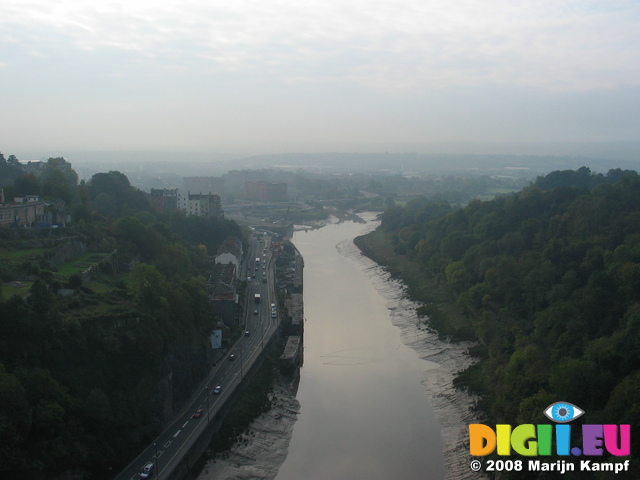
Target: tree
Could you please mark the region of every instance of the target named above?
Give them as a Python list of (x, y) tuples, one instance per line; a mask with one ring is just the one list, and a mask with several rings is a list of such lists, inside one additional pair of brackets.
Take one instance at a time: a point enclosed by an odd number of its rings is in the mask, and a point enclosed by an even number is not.
[(28, 195), (41, 195), (41, 185), (37, 178), (32, 174), (27, 174), (16, 178), (10, 190), (5, 192), (5, 197), (14, 197)]
[(11, 185), (11, 182), (22, 174), (22, 166), (18, 160), (14, 155), (10, 155), (8, 159), (5, 159), (4, 155), (0, 152), (0, 185), (5, 186)]
[(93, 175), (88, 184), (89, 196), (93, 201), (99, 194), (104, 193), (116, 198), (125, 196), (131, 186), (127, 177), (119, 171), (111, 171), (107, 173), (100, 173)]
[(67, 205), (71, 204), (75, 194), (75, 183), (70, 182), (68, 176), (64, 174), (61, 170), (54, 168), (47, 168), (42, 176), (42, 194), (49, 197), (62, 199)]
[(445, 273), (447, 281), (456, 291), (460, 292), (469, 288), (472, 283), (472, 276), (466, 268), (462, 261), (456, 261), (446, 266)]
[(30, 428), (30, 417), (26, 393), (19, 379), (14, 375), (7, 372), (5, 366), (0, 363), (0, 475), (7, 478), (8, 472), (15, 471), (23, 468), (26, 462), (26, 454), (23, 445), (24, 439)]
[(158, 271), (155, 266), (141, 263), (135, 266), (131, 273), (132, 281), (130, 285), (130, 291), (134, 299), (141, 307), (153, 310), (168, 308), (167, 294), (170, 290), (170, 286), (163, 274)]
[(87, 185), (89, 200), (94, 202), (94, 208), (102, 214), (115, 217), (134, 214), (140, 210), (152, 211), (152, 207), (147, 200), (145, 194), (136, 188), (131, 186), (127, 177), (119, 171), (111, 171), (107, 173), (99, 173), (93, 176)]

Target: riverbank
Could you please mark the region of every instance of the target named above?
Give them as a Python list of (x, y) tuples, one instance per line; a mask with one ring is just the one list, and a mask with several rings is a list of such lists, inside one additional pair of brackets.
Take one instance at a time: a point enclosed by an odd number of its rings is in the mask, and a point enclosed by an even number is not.
[[(479, 421), (473, 409), (478, 398), (456, 388), (453, 382), (459, 373), (474, 363), (469, 351), (475, 344), (468, 340), (473, 338), (470, 322), (454, 304), (450, 293), (433, 278), (427, 278), (415, 263), (405, 257), (394, 253), (392, 244), (387, 234), (379, 230), (374, 230), (353, 240), (364, 256), (391, 277), (386, 279), (384, 275), (379, 274), (380, 281), (389, 284), (395, 280), (404, 291), (403, 299), (389, 299), (401, 303), (403, 307), (395, 309), (391, 320), (402, 332), (403, 342), (418, 352), (423, 359), (436, 363), (437, 367), (427, 370), (424, 375), (423, 384), (435, 415), (440, 425), (446, 471), (445, 480), (472, 479), (486, 478), (482, 472), (474, 472), (469, 468), (468, 425)], [(411, 315), (412, 309), (416, 315)]]
[(405, 256), (395, 254), (389, 234), (379, 229), (355, 238), (354, 243), (364, 255), (368, 257), (389, 272), (392, 277), (400, 279), (406, 286), (409, 299), (422, 303), (417, 312), (422, 317), (428, 317), (428, 325), (443, 337), (458, 340), (474, 341), (475, 337), (470, 321), (455, 304), (455, 298), (447, 287), (434, 278), (426, 276), (417, 263)]
[(234, 436), (235, 442), (226, 450), (217, 454), (206, 462), (196, 480), (216, 480), (239, 479), (266, 480), (274, 479), (280, 467), (286, 458), (293, 428), (298, 416), (300, 405), (295, 397), (295, 379), (280, 375), (272, 384), (268, 396), (271, 404), (271, 408), (254, 419), (248, 427), (242, 429), (242, 433)]
[[(313, 254), (308, 255), (310, 280), (305, 298), (312, 306), (308, 314), (312, 331), (308, 348), (309, 360), (317, 356), (317, 362), (305, 361), (303, 387), (298, 399), (285, 388), (277, 387), (277, 406), (255, 421), (231, 450), (207, 465), (199, 480), (219, 480), (233, 478), (299, 478), (303, 470), (308, 478), (330, 478), (334, 464), (343, 473), (358, 451), (383, 462), (385, 469), (402, 457), (401, 465), (415, 468), (411, 474), (400, 475), (400, 469), (382, 474), (377, 469), (370, 478), (428, 478), (432, 480), (482, 478), (470, 471), (466, 428), (473, 420), (470, 411), (474, 399), (453, 387), (454, 374), (470, 365), (471, 359), (466, 353), (469, 344), (447, 342), (425, 325), (417, 313), (421, 304), (408, 300), (406, 286), (377, 263), (362, 254), (353, 242), (354, 236), (375, 228), (375, 216), (363, 216), (370, 226), (337, 244), (328, 236), (315, 245), (326, 245), (340, 253), (338, 264), (328, 264), (329, 259)], [(335, 392), (352, 391), (354, 374), (360, 386), (369, 373), (373, 375), (374, 390), (360, 401), (379, 421), (364, 423), (370, 426), (389, 416), (389, 421), (383, 429), (389, 438), (382, 438), (373, 433), (361, 436), (364, 428), (353, 415), (357, 410), (359, 418), (367, 413), (361, 409), (350, 410), (348, 398), (339, 398)], [(327, 288), (327, 277), (339, 284), (349, 275), (344, 260), (355, 265), (365, 279), (364, 284), (371, 283), (382, 299), (382, 303), (369, 294), (358, 295), (354, 289), (358, 282), (350, 281), (340, 287), (340, 292), (351, 292), (351, 297), (340, 299), (337, 291), (328, 296), (342, 306), (338, 311), (324, 312), (328, 306), (319, 291)], [(381, 397), (392, 396), (400, 391), (405, 412), (411, 403), (417, 409), (407, 416), (411, 425), (402, 424), (407, 418), (394, 419), (395, 411), (385, 413), (382, 406), (372, 406)], [(373, 332), (372, 320), (381, 314), (387, 318), (382, 337), (355, 335), (334, 330), (328, 323), (335, 318), (349, 319), (349, 332)], [(333, 403), (341, 406), (329, 416), (322, 410), (320, 427), (310, 418), (318, 414), (314, 409), (319, 392), (332, 391)], [(297, 441), (318, 439), (332, 419), (344, 427), (341, 432), (332, 431), (321, 445), (293, 443), (289, 454), (289, 445), (300, 410), (304, 415), (295, 429)], [(340, 438), (352, 438), (348, 457), (332, 449)], [(418, 422), (428, 413), (424, 410), (427, 400), (433, 413), (435, 430)], [(416, 353), (403, 353), (401, 363), (395, 363), (400, 341)], [(396, 449), (385, 449), (383, 454), (374, 453), (379, 446), (369, 444), (374, 439), (374, 443), (393, 443)], [(303, 232), (299, 239), (303, 248), (310, 248)], [(398, 405), (398, 398), (381, 401), (385, 405)], [(409, 384), (395, 384), (407, 375), (411, 377)], [(409, 363), (416, 368), (415, 375), (405, 372)], [(346, 411), (351, 411), (350, 421), (340, 420)], [(287, 468), (279, 468), (285, 460), (295, 464)], [(397, 337), (394, 327), (401, 333), (397, 345), (393, 339)], [(393, 369), (392, 377), (385, 376), (385, 369)], [(344, 382), (343, 388), (335, 388), (340, 379)], [(313, 461), (323, 465), (313, 470)], [(327, 465), (326, 458), (333, 458), (331, 467)], [(435, 468), (444, 459), (444, 468)], [(374, 302), (374, 311), (367, 311)], [(388, 386), (381, 391), (380, 384)], [(360, 468), (363, 462), (355, 461)], [(325, 404), (323, 408), (334, 408)]]

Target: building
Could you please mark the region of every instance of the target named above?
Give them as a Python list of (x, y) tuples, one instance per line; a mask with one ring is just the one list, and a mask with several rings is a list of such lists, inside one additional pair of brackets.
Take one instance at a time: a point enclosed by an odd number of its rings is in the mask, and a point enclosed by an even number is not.
[(179, 196), (178, 189), (156, 189), (152, 188), (149, 195), (149, 201), (156, 211), (170, 211), (178, 209), (178, 200)]
[(239, 299), (238, 295), (236, 291), (237, 283), (236, 266), (232, 263), (226, 264), (216, 263), (212, 273), (207, 282), (209, 297), (215, 313), (219, 316), (226, 325), (230, 325), (237, 324), (239, 320), (239, 307), (238, 303)]
[(66, 161), (63, 157), (58, 157), (56, 158), (49, 158), (47, 162), (39, 161), (29, 161), (25, 164), (22, 164), (22, 170), (24, 174), (32, 174), (37, 177), (40, 177), (46, 171), (47, 167), (54, 168), (63, 172), (64, 173), (69, 173), (73, 172), (72, 165), (71, 163)]
[[(27, 195), (23, 197), (16, 197), (13, 202), (0, 204), (0, 226), (13, 227), (28, 227), (47, 226), (50, 222), (50, 215), (47, 214), (47, 206), (45, 202), (39, 200), (39, 197), (35, 195)], [(4, 193), (2, 193), (2, 200), (4, 200)]]
[(221, 206), (220, 196), (212, 194), (193, 194), (189, 193), (185, 195), (180, 194), (178, 188), (172, 189), (156, 189), (152, 188), (150, 192), (147, 196), (149, 203), (153, 206), (156, 211), (170, 211), (178, 209), (183, 211), (188, 215), (193, 215), (208, 218), (221, 218), (224, 216)]
[(247, 199), (256, 201), (267, 202), (283, 202), (288, 201), (287, 183), (283, 183), (260, 181), (247, 181), (245, 184), (245, 195)]
[(240, 263), (243, 255), (243, 248), (242, 241), (236, 237), (228, 237), (219, 248), (215, 260), (215, 264), (221, 264), (225, 265), (230, 264), (234, 264), (236, 271), (236, 278), (239, 278), (241, 271)]
[(180, 195), (178, 198), (178, 208), (186, 212), (187, 215), (193, 215), (208, 218), (222, 218), (223, 214), (221, 206), (220, 196), (211, 194), (193, 194), (189, 193), (185, 196)]
[(28, 175), (31, 174), (38, 177), (44, 172), (45, 167), (45, 163), (41, 161), (29, 161), (25, 164), (22, 164), (22, 169), (24, 173)]

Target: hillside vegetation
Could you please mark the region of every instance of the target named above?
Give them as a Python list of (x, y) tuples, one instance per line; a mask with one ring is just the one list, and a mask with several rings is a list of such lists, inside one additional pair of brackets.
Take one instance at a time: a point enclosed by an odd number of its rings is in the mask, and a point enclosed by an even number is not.
[[(177, 212), (163, 216), (152, 211), (142, 192), (132, 187), (125, 176), (118, 172), (96, 174), (89, 183), (69, 186), (73, 222), (63, 229), (0, 229), (0, 275), (4, 283), (0, 295), (0, 477), (16, 479), (67, 478), (112, 478), (151, 440), (209, 370), (207, 362), (208, 337), (216, 322), (206, 291), (206, 278), (213, 267), (206, 252), (215, 253), (221, 242), (230, 235), (241, 236), (236, 224), (225, 220), (189, 217)], [(95, 269), (90, 280), (82, 275), (89, 268)]]
[[(426, 312), (433, 313), (435, 327), (447, 334), (463, 334), (480, 342), (474, 350), (479, 362), (460, 374), (456, 384), (480, 394), (479, 412), (491, 423), (550, 423), (541, 412), (556, 401), (569, 401), (587, 412), (578, 422), (640, 425), (640, 177), (633, 171), (612, 170), (606, 175), (593, 174), (587, 167), (575, 171), (552, 172), (518, 193), (501, 196), (491, 201), (472, 201), (463, 208), (453, 209), (447, 204), (415, 199), (404, 207), (395, 206), (384, 212), (379, 230), (355, 242), (367, 253), (406, 279), (413, 297), (426, 303)], [(640, 453), (638, 442), (632, 442), (632, 456)], [(394, 250), (384, 251), (384, 242)]]

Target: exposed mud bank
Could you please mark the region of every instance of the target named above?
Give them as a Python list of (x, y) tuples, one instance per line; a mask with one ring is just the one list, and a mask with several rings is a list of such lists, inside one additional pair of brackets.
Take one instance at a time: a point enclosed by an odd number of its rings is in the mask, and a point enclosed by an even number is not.
[(243, 433), (239, 441), (228, 451), (209, 461), (199, 476), (197, 480), (256, 479), (273, 479), (277, 474), (278, 470), (286, 458), (289, 443), (300, 406), (295, 397), (295, 384), (291, 378), (283, 377), (275, 384), (272, 399), (273, 408), (253, 421), (247, 431)]
[[(351, 240), (340, 242), (336, 247), (339, 253), (349, 261), (357, 265), (370, 280), (384, 300), (392, 323), (400, 330), (402, 342), (414, 350), (423, 359), (428, 361), (422, 376), (422, 383), (425, 395), (439, 423), (443, 447), (443, 454), (446, 471), (444, 479), (474, 479), (483, 478), (482, 474), (472, 472), (469, 467), (470, 460), (467, 442), (467, 425), (475, 421), (471, 410), (474, 400), (471, 396), (454, 388), (453, 380), (457, 372), (466, 368), (473, 362), (466, 352), (471, 343), (449, 343), (441, 340), (436, 333), (430, 331), (418, 317), (416, 310), (420, 305), (407, 299), (405, 286), (399, 281), (394, 279), (380, 266), (362, 254)], [(254, 479), (275, 479), (286, 457), (300, 405), (295, 397), (295, 383), (283, 377), (275, 387), (273, 408), (253, 422), (248, 430), (231, 450), (207, 464), (198, 480)], [(377, 223), (372, 215), (363, 217), (369, 221), (368, 228), (374, 229)]]
[(422, 383), (434, 413), (440, 425), (443, 445), (443, 453), (446, 470), (445, 480), (485, 478), (481, 472), (477, 473), (470, 470), (469, 464), (470, 460), (467, 439), (467, 425), (477, 421), (472, 411), (475, 398), (467, 393), (454, 388), (453, 381), (456, 373), (466, 368), (474, 362), (466, 352), (472, 344), (467, 342), (451, 343), (441, 340), (437, 334), (426, 327), (418, 316), (416, 311), (420, 304), (409, 300), (406, 295), (406, 287), (373, 261), (361, 254), (360, 250), (351, 242), (344, 242), (337, 247), (346, 258), (358, 263), (387, 303), (392, 323), (400, 329), (402, 341), (419, 354), (421, 358), (430, 362), (431, 368), (424, 371)]

